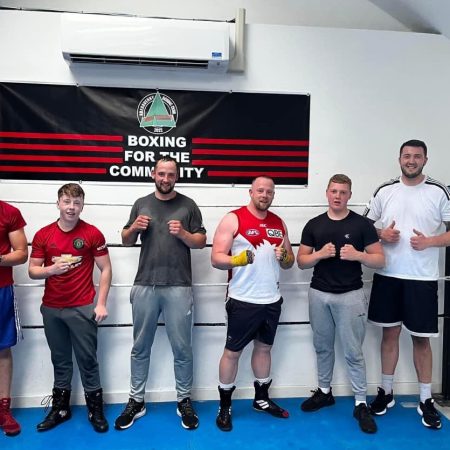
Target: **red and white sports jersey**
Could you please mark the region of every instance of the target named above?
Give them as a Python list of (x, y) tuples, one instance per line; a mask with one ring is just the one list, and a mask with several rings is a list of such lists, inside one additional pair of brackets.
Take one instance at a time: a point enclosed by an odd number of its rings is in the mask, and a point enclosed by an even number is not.
[(228, 296), (241, 301), (259, 304), (273, 303), (279, 300), (281, 296), (279, 289), (279, 278), (280, 266), (275, 254), (275, 247), (282, 245), (285, 233), (282, 220), (276, 215), (268, 211), (265, 219), (260, 219), (254, 216), (246, 206), (232, 212), (238, 217), (238, 228), (231, 249), (231, 254), (236, 255), (245, 250), (251, 250), (255, 255), (254, 262), (245, 266), (236, 267), (231, 270), (228, 289)]
[(44, 267), (54, 264), (56, 258), (67, 256), (74, 258), (75, 267), (66, 273), (49, 277), (45, 281), (45, 289), (43, 299), (43, 304), (48, 307), (61, 308), (82, 306), (92, 303), (96, 294), (93, 282), (93, 268), (96, 257), (108, 254), (108, 250), (104, 236), (96, 227), (87, 223), (80, 219), (74, 229), (65, 233), (55, 221), (38, 231), (34, 237), (32, 244), (31, 258), (44, 259)]

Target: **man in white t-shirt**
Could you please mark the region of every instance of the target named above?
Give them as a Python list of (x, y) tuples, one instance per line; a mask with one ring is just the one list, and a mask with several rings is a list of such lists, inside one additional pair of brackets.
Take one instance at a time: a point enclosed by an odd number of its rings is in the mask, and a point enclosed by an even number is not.
[(378, 223), (378, 234), (382, 242), (387, 264), (374, 275), (368, 317), (368, 321), (383, 328), (381, 347), (382, 380), (377, 396), (370, 406), (372, 414), (382, 415), (395, 404), (393, 393), (393, 378), (399, 355), (399, 338), (402, 326), (412, 337), (414, 363), (420, 387), (420, 400), (417, 410), (422, 417), (422, 423), (429, 428), (438, 429), (442, 426), (439, 414), (435, 408), (431, 393), (432, 369), (432, 353), (429, 338), (438, 336), (438, 307), (439, 247), (450, 246), (450, 232), (443, 232), (443, 223), (450, 221), (450, 193), (443, 184), (421, 173), (427, 161), (427, 148), (424, 142), (410, 139), (401, 146), (399, 160), (402, 175), (383, 184), (377, 188), (364, 214), (369, 219)]

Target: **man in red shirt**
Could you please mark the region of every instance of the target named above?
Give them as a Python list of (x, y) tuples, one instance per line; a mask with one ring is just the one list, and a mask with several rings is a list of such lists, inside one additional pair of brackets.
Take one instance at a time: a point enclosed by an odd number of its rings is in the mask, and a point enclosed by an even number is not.
[(26, 262), (28, 255), (27, 242), (24, 230), (25, 222), (19, 210), (6, 202), (0, 201), (0, 427), (7, 436), (14, 436), (20, 433), (21, 427), (11, 414), (10, 407), (10, 393), (12, 374), (12, 356), (11, 349), (22, 337), (13, 288), (13, 272), (12, 267)]
[(227, 321), (227, 335), (224, 351), (219, 364), (219, 385), (220, 403), (216, 424), (221, 431), (232, 431), (231, 398), (234, 391), (239, 359), (244, 348), (253, 340), (251, 364), (255, 379), (254, 383), (255, 393), (253, 408), (258, 411), (263, 411), (279, 418), (289, 418), (289, 413), (269, 398), (271, 359), (271, 351), (274, 341), (283, 302), (279, 288), (280, 267), (285, 270), (293, 266), (294, 259), (287, 228), (283, 220), (269, 210), (275, 195), (275, 185), (270, 177), (262, 175), (255, 178), (249, 191), (250, 201), (248, 205), (228, 213), (220, 222), (214, 235), (211, 259), (213, 267), (223, 270), (228, 270), (230, 275), (228, 284), (226, 305)]
[[(78, 184), (70, 183), (59, 188), (57, 206), (60, 212), (59, 219), (38, 231), (33, 240), (29, 268), (29, 274), (32, 279), (45, 279), (45, 289), (41, 309), (45, 333), (50, 350), (54, 371), (54, 384), (52, 396), (52, 408), (43, 421), (37, 425), (37, 431), (46, 431), (71, 418), (70, 404), (71, 382), (73, 373), (72, 350), (75, 354), (79, 368), (88, 408), (88, 417), (95, 431), (104, 432), (108, 430), (108, 424), (103, 412), (103, 402), (97, 358), (97, 325), (107, 317), (106, 303), (112, 276), (111, 264), (104, 236), (97, 228), (79, 219), (84, 205), (84, 191)], [(95, 263), (101, 273), (99, 283), (97, 304), (92, 303), (96, 294), (92, 277)]]

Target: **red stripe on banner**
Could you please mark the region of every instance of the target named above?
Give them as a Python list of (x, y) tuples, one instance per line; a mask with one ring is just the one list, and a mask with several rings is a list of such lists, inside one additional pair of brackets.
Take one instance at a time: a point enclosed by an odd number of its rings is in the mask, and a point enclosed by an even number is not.
[[(254, 171), (249, 172), (233, 171), (208, 171), (208, 176), (215, 177), (255, 177), (261, 175), (262, 172)], [(295, 177), (304, 178), (308, 176), (307, 172), (284, 172), (264, 171), (264, 174), (274, 178), (278, 177), (287, 178), (297, 178)]]
[(86, 168), (78, 167), (80, 168), (57, 167), (38, 167), (16, 166), (0, 166), (0, 172), (36, 172), (43, 173), (47, 172), (56, 173), (65, 173), (80, 174), (89, 173), (102, 174), (106, 174), (106, 169), (98, 168)]
[(113, 152), (115, 153), (124, 151), (122, 147), (112, 146), (98, 146), (76, 145), (69, 145), (47, 144), (30, 144), (8, 143), (0, 143), (0, 149), (8, 149), (37, 150), (60, 151), (101, 152)]
[(281, 151), (277, 150), (273, 151), (265, 150), (229, 150), (223, 149), (219, 150), (213, 149), (193, 149), (192, 152), (193, 155), (200, 155), (204, 154), (209, 155), (221, 155), (240, 156), (238, 155), (247, 156), (308, 156), (308, 151)]
[(286, 161), (282, 162), (278, 161), (234, 161), (212, 160), (193, 160), (192, 163), (193, 165), (202, 166), (248, 166), (252, 167), (255, 166), (263, 166), (265, 167), (269, 166), (278, 167), (308, 167), (308, 162), (292, 162)]
[(228, 145), (263, 145), (286, 146), (308, 146), (310, 141), (306, 140), (269, 140), (247, 139), (227, 139), (205, 138), (193, 138), (192, 141), (193, 144), (205, 144)]
[(58, 156), (56, 160), (54, 156), (46, 156), (24, 155), (5, 155), (0, 154), (0, 161), (36, 161), (59, 162), (74, 162), (97, 163), (123, 163), (123, 158), (92, 157), (74, 156)]
[(43, 139), (55, 139), (78, 140), (89, 140), (112, 141), (123, 141), (123, 136), (115, 135), (100, 135), (78, 134), (47, 133), (25, 132), (0, 132), (0, 137), (11, 138), (20, 138)]

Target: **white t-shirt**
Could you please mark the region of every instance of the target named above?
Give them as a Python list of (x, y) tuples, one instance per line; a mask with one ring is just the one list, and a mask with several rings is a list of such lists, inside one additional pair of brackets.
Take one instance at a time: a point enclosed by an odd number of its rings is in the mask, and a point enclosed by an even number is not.
[(384, 275), (403, 279), (426, 280), (437, 280), (439, 276), (439, 248), (431, 247), (421, 251), (414, 250), (410, 244), (410, 238), (414, 235), (413, 229), (420, 231), (426, 236), (434, 236), (443, 232), (441, 224), (445, 221), (450, 221), (450, 194), (445, 185), (427, 176), (416, 186), (405, 185), (400, 177), (391, 180), (378, 187), (364, 213), (369, 219), (380, 222), (380, 228), (386, 228), (395, 220), (395, 229), (400, 230), (400, 242), (392, 244), (382, 243), (386, 258), (386, 266), (376, 272)]

